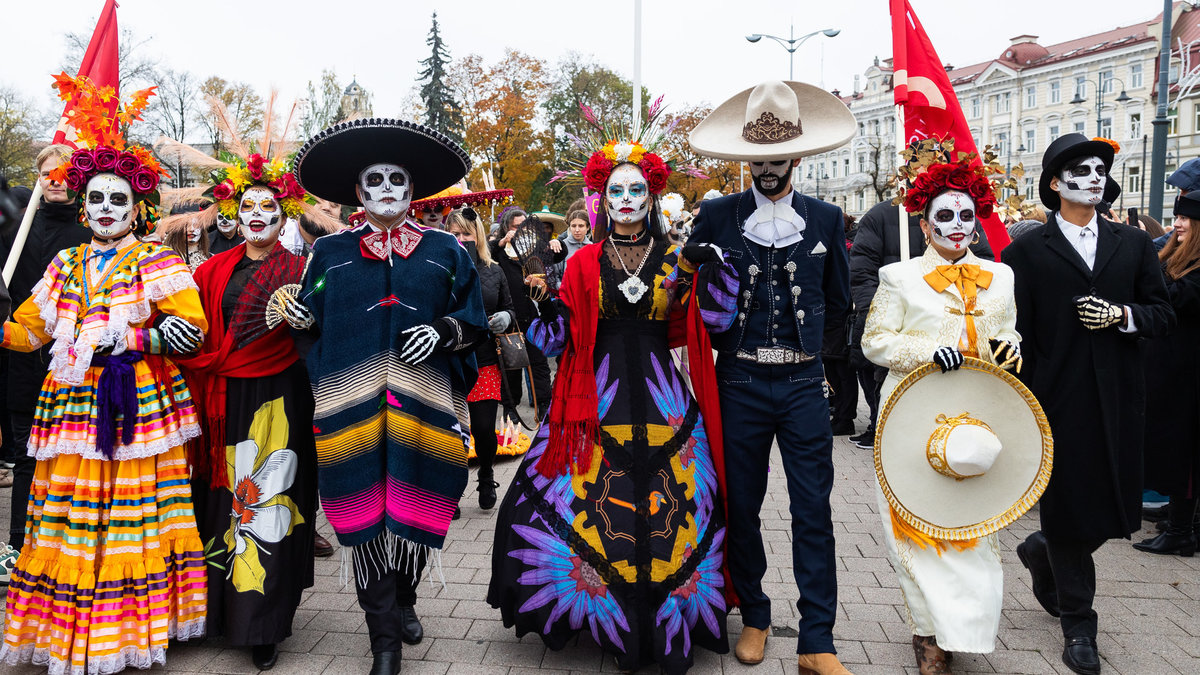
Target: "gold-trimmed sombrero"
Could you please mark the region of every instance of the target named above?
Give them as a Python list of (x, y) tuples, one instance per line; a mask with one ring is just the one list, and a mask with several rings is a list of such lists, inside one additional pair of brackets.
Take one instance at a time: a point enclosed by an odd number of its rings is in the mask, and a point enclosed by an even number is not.
[(992, 364), (969, 357), (960, 369), (943, 374), (933, 362), (916, 369), (900, 382), (884, 404), (878, 418), (874, 458), (876, 474), (887, 502), (902, 521), (937, 540), (970, 540), (993, 533), (1020, 518), (1040, 497), (1049, 482), (1053, 456), (1053, 443), (1050, 428), (1039, 402), (1016, 377)]

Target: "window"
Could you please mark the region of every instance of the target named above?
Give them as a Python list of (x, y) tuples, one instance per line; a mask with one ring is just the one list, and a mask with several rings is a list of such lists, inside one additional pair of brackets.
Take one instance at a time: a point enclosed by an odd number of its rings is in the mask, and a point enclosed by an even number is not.
[(1113, 128), (1112, 121), (1112, 117), (1102, 118), (1100, 121), (1098, 136), (1106, 138), (1112, 138), (1112, 132)]
[(1080, 75), (1075, 77), (1074, 94), (1075, 98), (1084, 99), (1086, 92), (1086, 75)]
[(1128, 138), (1132, 139), (1136, 139), (1142, 136), (1141, 113), (1131, 113), (1129, 116), (1129, 129)]
[(863, 190), (856, 191), (856, 210), (861, 212), (865, 210), (865, 194)]
[(1023, 144), (1027, 153), (1033, 153), (1037, 151), (1036, 142), (1036, 129), (1025, 129), (1025, 138)]
[(1114, 75), (1111, 69), (1101, 70), (1099, 74), (1099, 81), (1102, 92), (1106, 94), (1113, 93), (1114, 81)]
[(838, 163), (836, 160), (832, 160), (831, 163), (831, 175), (830, 173), (831, 178), (838, 178)]
[(1048, 126), (1048, 130), (1047, 135), (1048, 139), (1048, 143), (1052, 143), (1055, 140), (1060, 136), (1060, 128), (1058, 124), (1053, 124)]
[(873, 132), (876, 136), (880, 135), (881, 131), (881, 124), (879, 119), (875, 119), (873, 122)]
[(1143, 87), (1143, 75), (1142, 64), (1131, 64), (1129, 71), (1129, 89), (1137, 89)]
[(1035, 200), (1034, 191), (1034, 182), (1030, 179), (1026, 179), (1026, 186), (1024, 190), (1026, 200)]
[(1061, 101), (1061, 85), (1059, 80), (1054, 80), (1049, 83), (1049, 102), (1053, 104), (1060, 103)]
[(851, 173), (851, 163), (849, 157), (843, 159), (843, 175), (848, 177)]
[(1073, 127), (1074, 132), (1079, 133), (1085, 133), (1086, 121), (1080, 121), (1074, 122)]
[(859, 173), (865, 173), (867, 170), (866, 153), (859, 153), (857, 156), (857, 164)]
[(1033, 85), (1025, 87), (1025, 108), (1034, 108), (1037, 104), (1037, 87)]
[(1168, 135), (1174, 135), (1178, 133), (1178, 108), (1174, 109), (1169, 109), (1167, 114), (1168, 124)]
[(893, 115), (892, 117), (888, 118), (888, 127), (889, 133), (894, 138), (896, 131), (896, 119)]
[(976, 96), (971, 99), (971, 114), (972, 118), (979, 118), (982, 114), (982, 104), (981, 97)]
[(858, 132), (859, 136), (863, 136), (866, 132), (865, 127), (865, 123), (859, 120), (858, 125)]
[(994, 101), (994, 113), (1008, 113), (1011, 109), (1011, 92), (1005, 92), (995, 96)]
[(1008, 153), (1008, 131), (998, 131), (993, 133), (993, 143), (997, 155), (1002, 156)]
[(1140, 167), (1134, 166), (1128, 166), (1126, 169), (1127, 185), (1126, 192), (1130, 193), (1139, 192), (1141, 191), (1141, 184)]

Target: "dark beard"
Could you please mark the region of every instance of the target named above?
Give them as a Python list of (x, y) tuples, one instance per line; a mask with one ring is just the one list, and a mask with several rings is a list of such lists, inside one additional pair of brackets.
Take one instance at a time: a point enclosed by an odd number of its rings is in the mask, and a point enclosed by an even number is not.
[[(783, 176), (778, 176), (765, 172), (757, 176), (752, 176), (752, 180), (757, 190), (765, 196), (772, 197), (781, 194), (788, 188), (789, 182), (788, 178), (791, 172), (790, 166)], [(774, 177), (778, 179), (774, 188), (769, 190), (765, 188), (762, 183), (762, 179), (769, 176)]]

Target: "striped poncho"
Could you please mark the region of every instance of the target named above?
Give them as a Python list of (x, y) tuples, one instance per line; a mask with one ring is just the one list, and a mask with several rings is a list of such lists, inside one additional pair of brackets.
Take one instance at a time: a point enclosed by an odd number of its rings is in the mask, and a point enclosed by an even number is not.
[[(416, 546), (440, 549), (467, 479), (467, 444), (469, 428), (466, 400), (477, 374), (472, 348), (475, 337), (486, 331), (487, 323), (475, 266), (453, 236), (441, 231), (408, 226), (422, 237), (406, 258), (393, 252), (389, 261), (365, 257), (359, 243), (373, 229), (368, 224), (317, 240), (299, 298), (315, 315), (316, 342), (305, 359), (316, 402), (314, 419), (322, 506), (341, 544), (358, 547), (388, 533)], [(407, 337), (401, 332), (443, 317), (453, 320), (457, 335), (448, 347), (441, 347), (415, 367), (398, 359)]]

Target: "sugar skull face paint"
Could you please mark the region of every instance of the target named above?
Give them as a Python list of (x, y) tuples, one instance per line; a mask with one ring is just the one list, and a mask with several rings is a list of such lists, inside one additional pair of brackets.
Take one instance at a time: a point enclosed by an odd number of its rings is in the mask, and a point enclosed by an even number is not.
[(229, 219), (225, 217), (218, 211), (216, 219), (216, 226), (219, 232), (227, 237), (232, 237), (238, 226), (238, 221), (235, 219)]
[(85, 189), (86, 198), (85, 211), (89, 227), (95, 237), (106, 239), (124, 236), (132, 229), (133, 221), (134, 203), (131, 185), (127, 180), (111, 173), (103, 173), (95, 176), (89, 180)]
[(367, 212), (386, 219), (391, 219), (407, 212), (411, 201), (411, 175), (402, 167), (392, 164), (381, 163), (368, 166), (359, 174), (359, 186), (364, 207)]
[(186, 230), (188, 244), (194, 244), (199, 243), (203, 230), (200, 225), (197, 218), (193, 218), (189, 223)]
[(1062, 169), (1059, 174), (1058, 191), (1061, 199), (1075, 204), (1093, 206), (1101, 201), (1107, 179), (1107, 170), (1103, 162), (1099, 157), (1091, 156), (1072, 163)]
[(241, 198), (238, 217), (242, 235), (248, 242), (260, 246), (270, 242), (273, 237), (277, 238), (283, 223), (282, 210), (273, 192), (269, 188), (255, 186), (245, 190)]
[(611, 173), (605, 189), (607, 209), (611, 221), (615, 223), (628, 224), (640, 222), (648, 215), (650, 207), (650, 194), (647, 182), (641, 169), (633, 164), (626, 163), (618, 166)]
[(964, 251), (970, 244), (977, 225), (974, 202), (967, 194), (954, 190), (941, 193), (930, 201), (926, 217), (929, 228), (930, 241), (938, 247), (948, 251)]
[(792, 168), (792, 162), (787, 160), (767, 162), (749, 162), (751, 176), (755, 186), (764, 196), (771, 197), (782, 193), (787, 187)]

